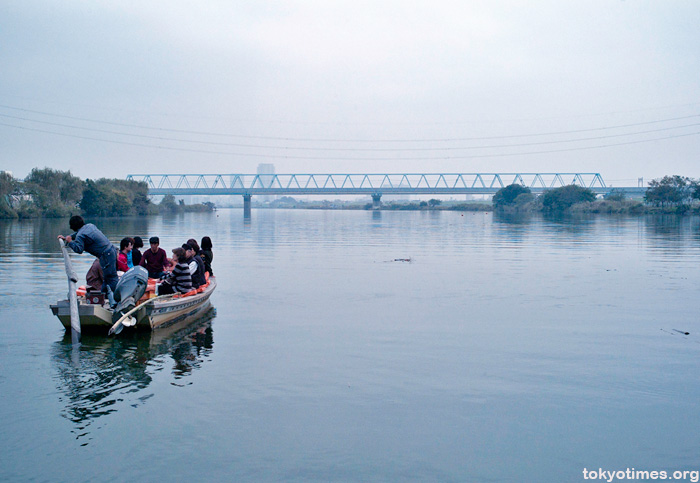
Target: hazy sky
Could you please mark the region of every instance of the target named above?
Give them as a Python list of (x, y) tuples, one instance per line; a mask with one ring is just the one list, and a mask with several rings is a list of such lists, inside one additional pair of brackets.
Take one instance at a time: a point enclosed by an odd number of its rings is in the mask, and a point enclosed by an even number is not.
[(69, 170), (82, 178), (121, 177), (134, 173), (252, 173), (259, 163), (274, 163), (277, 173), (480, 172), (600, 172), (608, 184), (622, 186), (672, 173), (700, 178), (700, 6), (696, 0), (474, 1), (233, 1), (3, 0), (0, 5), (0, 167), (24, 178), (33, 166)]

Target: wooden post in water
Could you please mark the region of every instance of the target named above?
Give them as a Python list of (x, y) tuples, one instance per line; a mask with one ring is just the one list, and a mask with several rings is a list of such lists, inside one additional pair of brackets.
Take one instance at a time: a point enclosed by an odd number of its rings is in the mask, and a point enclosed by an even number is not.
[(63, 239), (59, 239), (60, 244), (64, 259), (66, 273), (68, 280), (68, 284), (69, 288), (68, 297), (70, 305), (71, 329), (72, 337), (72, 343), (75, 345), (80, 343), (81, 335), (81, 327), (80, 323), (76, 291), (77, 277), (72, 267), (72, 263), (67, 248)]

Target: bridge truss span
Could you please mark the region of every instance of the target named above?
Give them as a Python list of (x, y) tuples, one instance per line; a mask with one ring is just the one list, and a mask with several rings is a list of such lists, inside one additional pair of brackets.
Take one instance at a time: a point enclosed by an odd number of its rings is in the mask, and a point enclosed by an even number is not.
[(588, 188), (598, 193), (605, 193), (610, 191), (599, 173), (375, 173), (371, 174), (129, 174), (126, 179), (147, 183), (150, 195), (241, 195), (245, 196), (260, 195), (286, 195), (301, 194), (310, 195), (345, 194), (349, 195), (416, 194), (492, 194), (511, 184), (520, 184), (537, 192), (572, 184)]

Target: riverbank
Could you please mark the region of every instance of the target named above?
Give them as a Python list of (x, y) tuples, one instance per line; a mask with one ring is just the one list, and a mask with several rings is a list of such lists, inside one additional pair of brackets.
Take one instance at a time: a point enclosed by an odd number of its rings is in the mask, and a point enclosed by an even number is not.
[(152, 203), (148, 194), (148, 185), (144, 182), (116, 179), (82, 180), (68, 172), (57, 171), (48, 168), (40, 169), (36, 168), (23, 180), (14, 179), (7, 171), (0, 172), (0, 219), (62, 218), (77, 214), (88, 216), (120, 216), (183, 213), (188, 212), (209, 212), (215, 210), (215, 205), (209, 202), (200, 204), (186, 205), (183, 200), (177, 200), (171, 195), (164, 196), (159, 204)]
[[(537, 197), (529, 202), (513, 206), (494, 207), (493, 203), (482, 201), (458, 202), (454, 201), (428, 202), (424, 201), (398, 202), (394, 201), (380, 204), (379, 210), (388, 211), (445, 211), (496, 212), (512, 214), (521, 213), (539, 213), (547, 211)], [(591, 202), (584, 202), (575, 204), (568, 208), (557, 212), (573, 214), (613, 214), (636, 215), (659, 214), (688, 215), (700, 215), (700, 205), (664, 206), (655, 206), (647, 205), (638, 200), (617, 200), (599, 199)], [(266, 204), (253, 204), (255, 209), (295, 209), (318, 210), (375, 210), (373, 203), (351, 202), (345, 202), (341, 200), (330, 201), (326, 200), (314, 202), (299, 201), (288, 198), (283, 202), (274, 201)]]

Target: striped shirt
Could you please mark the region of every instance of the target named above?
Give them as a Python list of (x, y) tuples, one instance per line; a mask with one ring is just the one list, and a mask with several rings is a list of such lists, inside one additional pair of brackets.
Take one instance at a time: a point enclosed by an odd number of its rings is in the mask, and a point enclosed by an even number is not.
[(192, 290), (192, 280), (189, 267), (185, 262), (179, 262), (173, 269), (168, 281), (176, 292), (185, 293)]

